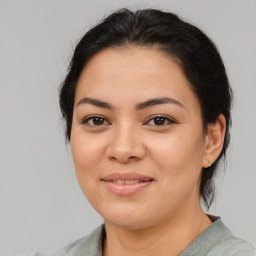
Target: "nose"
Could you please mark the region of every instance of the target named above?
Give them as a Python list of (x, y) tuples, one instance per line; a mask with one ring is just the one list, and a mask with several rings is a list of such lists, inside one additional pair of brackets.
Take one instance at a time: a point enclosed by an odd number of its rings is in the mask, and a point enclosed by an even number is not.
[(116, 127), (113, 131), (112, 136), (110, 136), (108, 146), (106, 150), (106, 154), (108, 158), (118, 161), (122, 163), (125, 163), (142, 159), (145, 155), (145, 148), (142, 142), (142, 137), (137, 130), (133, 127), (129, 127), (126, 125), (124, 125), (120, 127)]

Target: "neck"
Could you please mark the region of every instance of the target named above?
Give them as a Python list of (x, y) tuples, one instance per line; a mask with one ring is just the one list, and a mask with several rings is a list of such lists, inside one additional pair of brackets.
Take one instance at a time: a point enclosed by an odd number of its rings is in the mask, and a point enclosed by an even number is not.
[(183, 209), (167, 220), (158, 224), (139, 229), (130, 229), (117, 226), (105, 221), (106, 234), (106, 239), (104, 245), (103, 256), (115, 256), (119, 255), (126, 256), (131, 255), (136, 256), (149, 255), (147, 256), (160, 255), (177, 256), (187, 247), (192, 243), (194, 239), (208, 227), (209, 227), (212, 223), (206, 214), (204, 213), (199, 204), (199, 208)]

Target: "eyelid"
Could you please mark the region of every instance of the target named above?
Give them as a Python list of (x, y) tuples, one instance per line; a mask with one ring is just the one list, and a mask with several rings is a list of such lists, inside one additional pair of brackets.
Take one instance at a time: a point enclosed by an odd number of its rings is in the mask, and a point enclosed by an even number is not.
[(164, 115), (160, 114), (155, 114), (157, 115), (150, 116), (144, 124), (146, 124), (153, 120), (155, 118), (156, 118), (160, 117), (165, 119), (169, 121), (169, 122), (168, 124), (158, 125), (150, 125), (153, 126), (160, 126), (158, 127), (163, 126), (174, 124), (178, 124), (177, 123), (174, 119), (169, 116)]
[[(100, 115), (90, 115), (83, 118), (80, 123), (85, 125), (94, 126), (101, 126), (106, 125), (105, 122), (107, 122), (107, 125), (111, 125), (111, 124), (104, 116)], [(144, 124), (142, 125), (147, 124), (154, 119), (159, 117), (164, 119), (168, 121), (169, 122), (168, 124), (158, 125), (152, 125), (151, 123), (151, 126), (164, 126), (178, 123), (174, 120), (174, 119), (169, 116), (168, 116), (161, 114), (157, 114), (149, 117), (146, 122), (142, 123)], [(88, 122), (94, 118), (98, 118), (96, 117), (104, 119), (104, 123), (100, 125), (89, 124)]]
[(111, 124), (104, 116), (100, 115), (90, 115), (85, 117), (81, 120), (81, 124), (92, 126), (101, 126), (106, 124), (98, 125), (93, 125), (88, 123), (88, 121), (92, 120), (94, 118), (98, 118), (96, 117), (101, 118), (105, 120), (103, 121), (108, 123), (108, 125)]

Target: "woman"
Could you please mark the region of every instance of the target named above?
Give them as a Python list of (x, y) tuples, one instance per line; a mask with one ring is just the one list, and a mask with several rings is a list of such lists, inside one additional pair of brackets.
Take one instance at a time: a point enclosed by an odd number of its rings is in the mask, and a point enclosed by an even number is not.
[(209, 208), (214, 198), (213, 178), (220, 160), (224, 158), (229, 142), (230, 113), (232, 94), (222, 60), (216, 48), (209, 38), (196, 27), (183, 21), (174, 14), (151, 9), (140, 10), (135, 12), (123, 9), (112, 14), (84, 35), (75, 50), (70, 66), (69, 72), (60, 90), (60, 106), (66, 125), (66, 138), (70, 143), (77, 176), (81, 189), (89, 201), (104, 219), (104, 224), (87, 237), (77, 241), (59, 251), (55, 256), (74, 255), (101, 255), (108, 256), (123, 255), (226, 255), (256, 255), (252, 245), (234, 236), (222, 222), (220, 218), (206, 214), (201, 208), (200, 199)]

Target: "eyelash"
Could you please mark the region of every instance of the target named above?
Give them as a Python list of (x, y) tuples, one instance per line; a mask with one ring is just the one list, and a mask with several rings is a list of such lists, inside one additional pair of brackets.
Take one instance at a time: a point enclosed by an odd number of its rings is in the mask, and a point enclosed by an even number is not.
[[(81, 123), (86, 125), (95, 126), (102, 126), (106, 121), (108, 124), (112, 124), (111, 123), (107, 121), (104, 117), (100, 116), (91, 116), (84, 119), (83, 119)], [(155, 124), (148, 124), (151, 126), (163, 126), (173, 124), (177, 123), (176, 122), (170, 118), (163, 115), (158, 115), (151, 117), (148, 121), (143, 124), (151, 123), (149, 122), (152, 121), (156, 120), (157, 118), (161, 119), (157, 121), (165, 122), (162, 124), (158, 124), (158, 125), (154, 123)], [(93, 122), (97, 120), (95, 119), (101, 119), (99, 120), (104, 122), (98, 125), (94, 123), (92, 124), (88, 123), (91, 121)], [(167, 120), (167, 125), (166, 123)]]
[(86, 125), (95, 126), (100, 126), (103, 124), (98, 125), (94, 124), (90, 124), (89, 121), (94, 121), (98, 118), (104, 121), (105, 123), (106, 121), (110, 124), (104, 117), (100, 116), (91, 116), (89, 117), (88, 117), (84, 119), (83, 119), (81, 123)]
[[(155, 122), (158, 117), (161, 121), (164, 121), (164, 124), (158, 124), (160, 125), (154, 124), (150, 124), (153, 126), (163, 126), (172, 124), (177, 123), (169, 117), (162, 115), (157, 115), (152, 117), (145, 123), (149, 123), (150, 121), (154, 121), (155, 119)], [(167, 125), (166, 123), (167, 120)]]

